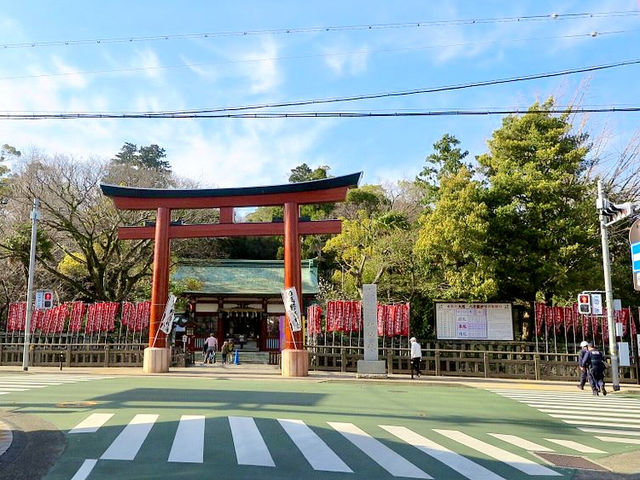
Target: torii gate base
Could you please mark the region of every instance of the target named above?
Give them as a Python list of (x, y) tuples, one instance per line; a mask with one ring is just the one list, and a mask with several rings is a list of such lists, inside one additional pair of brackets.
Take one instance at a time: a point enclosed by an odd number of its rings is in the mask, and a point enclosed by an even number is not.
[(295, 377), (308, 376), (308, 350), (302, 350), (286, 349), (281, 351), (281, 375), (284, 377)]
[(149, 347), (144, 349), (143, 366), (143, 373), (165, 373), (169, 372), (170, 361), (171, 357), (170, 348), (165, 348)]

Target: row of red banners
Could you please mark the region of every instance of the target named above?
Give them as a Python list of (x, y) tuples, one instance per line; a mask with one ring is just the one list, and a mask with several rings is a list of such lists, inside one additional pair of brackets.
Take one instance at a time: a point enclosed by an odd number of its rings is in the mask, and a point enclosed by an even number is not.
[[(548, 306), (543, 303), (535, 303), (535, 310), (536, 335), (540, 336), (544, 329), (545, 335), (573, 334), (584, 339), (593, 338), (609, 339), (608, 324), (606, 317), (607, 313), (605, 308), (602, 316), (590, 315), (582, 315), (578, 313), (577, 304), (570, 306)], [(614, 322), (623, 324), (623, 337), (630, 329), (632, 337), (636, 335), (637, 327), (630, 308), (625, 308), (614, 312)]]
[[(326, 332), (359, 332), (362, 328), (362, 313), (360, 301), (327, 301)], [(410, 303), (405, 304), (377, 304), (377, 328), (379, 336), (409, 335)], [(318, 305), (313, 305), (307, 308), (307, 330), (310, 335), (322, 333), (322, 308)]]
[[(31, 332), (39, 331), (44, 334), (58, 334), (64, 332), (66, 324), (68, 334), (82, 331), (84, 322), (84, 333), (89, 334), (100, 332), (114, 331), (117, 314), (121, 304), (117, 302), (103, 302), (91, 304), (86, 304), (82, 302), (68, 302), (47, 310), (34, 310), (31, 315), (30, 326)], [(122, 302), (122, 312), (120, 320), (122, 326), (126, 326), (128, 331), (138, 332), (148, 328), (150, 312), (150, 301), (136, 303)], [(14, 302), (9, 305), (7, 331), (24, 331), (26, 315), (26, 302)]]

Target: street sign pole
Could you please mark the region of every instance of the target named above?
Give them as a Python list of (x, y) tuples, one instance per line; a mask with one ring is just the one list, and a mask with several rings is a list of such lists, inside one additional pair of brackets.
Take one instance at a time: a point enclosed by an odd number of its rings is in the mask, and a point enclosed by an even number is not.
[(35, 197), (33, 204), (33, 209), (31, 213), (32, 226), (31, 235), (30, 256), (28, 276), (25, 326), (23, 352), (23, 361), (22, 365), (23, 371), (28, 371), (30, 331), (31, 328), (30, 323), (32, 311), (33, 286), (34, 280), (37, 232), (37, 223), (39, 216), (39, 200)]
[[(603, 270), (604, 276), (607, 320), (609, 335), (609, 346), (611, 363), (613, 391), (620, 391), (619, 374), (619, 362), (618, 349), (615, 335), (615, 329), (613, 313), (613, 298), (610, 265), (610, 259), (608, 243), (607, 218), (602, 208), (599, 212), (602, 248)], [(603, 206), (604, 200), (602, 182), (598, 179), (598, 204)]]

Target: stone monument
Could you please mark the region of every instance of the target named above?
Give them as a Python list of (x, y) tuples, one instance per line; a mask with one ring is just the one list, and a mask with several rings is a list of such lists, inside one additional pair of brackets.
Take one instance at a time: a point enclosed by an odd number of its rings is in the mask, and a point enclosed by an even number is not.
[(365, 284), (363, 287), (363, 298), (362, 302), (363, 308), (363, 329), (364, 351), (364, 359), (357, 362), (357, 377), (362, 378), (386, 378), (386, 369), (384, 360), (378, 360), (377, 310), (377, 286), (374, 284)]

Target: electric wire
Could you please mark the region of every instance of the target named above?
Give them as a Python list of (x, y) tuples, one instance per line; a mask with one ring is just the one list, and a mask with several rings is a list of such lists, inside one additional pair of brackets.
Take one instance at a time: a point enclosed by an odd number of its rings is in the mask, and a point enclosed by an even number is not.
[(88, 39), (77, 39), (4, 43), (0, 44), (0, 49), (12, 49), (60, 46), (92, 45), (190, 39), (241, 36), (272, 35), (281, 35), (307, 33), (354, 31), (364, 31), (445, 26), (476, 25), (481, 24), (568, 20), (596, 18), (639, 16), (640, 11), (633, 10), (626, 11), (563, 13), (557, 13), (511, 17), (496, 17), (468, 19), (386, 23), (350, 25), (301, 27), (271, 29), (207, 32), (142, 36), (108, 37)]

